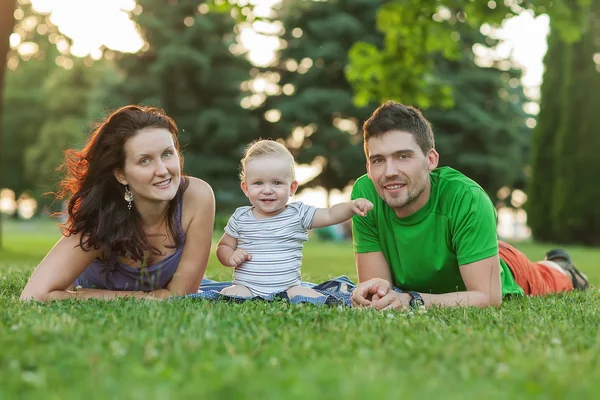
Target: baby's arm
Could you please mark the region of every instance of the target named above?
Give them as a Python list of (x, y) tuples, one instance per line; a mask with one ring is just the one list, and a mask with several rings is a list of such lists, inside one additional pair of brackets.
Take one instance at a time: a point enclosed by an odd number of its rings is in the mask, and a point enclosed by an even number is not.
[(330, 208), (321, 208), (317, 210), (313, 219), (311, 227), (316, 228), (334, 225), (349, 220), (355, 213), (364, 217), (373, 207), (373, 205), (370, 201), (363, 198), (359, 198), (353, 201), (336, 204)]
[(251, 255), (244, 250), (237, 247), (237, 239), (230, 236), (225, 232), (217, 245), (217, 257), (221, 264), (228, 267), (237, 267), (246, 261), (251, 260)]

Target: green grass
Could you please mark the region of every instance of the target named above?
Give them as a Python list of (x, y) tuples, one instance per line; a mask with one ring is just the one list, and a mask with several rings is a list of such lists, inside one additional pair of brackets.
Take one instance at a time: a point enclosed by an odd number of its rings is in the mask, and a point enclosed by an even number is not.
[[(599, 291), (505, 301), (500, 309), (432, 309), (422, 313), (400, 313), (300, 305), (257, 303), (235, 304), (188, 300), (174, 302), (114, 301), (68, 301), (46, 304), (18, 302), (17, 298), (29, 274), (57, 238), (57, 229), (46, 223), (35, 222), (28, 224), (5, 224), (5, 249), (0, 251), (0, 399), (26, 398), (87, 399), (121, 398), (142, 399), (199, 398), (344, 398), (361, 399), (406, 398), (417, 395), (421, 398), (596, 398), (600, 386)], [(356, 278), (350, 244), (332, 244), (309, 241), (305, 249), (304, 278), (315, 282), (343, 274)], [(593, 282), (600, 282), (600, 250), (567, 248)], [(229, 272), (212, 257), (206, 276), (217, 279), (229, 279)], [(548, 246), (525, 244), (518, 246), (533, 258), (541, 258)]]

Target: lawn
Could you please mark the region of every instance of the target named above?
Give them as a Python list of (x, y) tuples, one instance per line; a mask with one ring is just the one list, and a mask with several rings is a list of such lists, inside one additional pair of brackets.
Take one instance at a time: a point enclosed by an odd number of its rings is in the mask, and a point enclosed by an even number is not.
[[(254, 302), (243, 304), (215, 303), (190, 299), (173, 302), (146, 302), (129, 299), (111, 302), (91, 301), (68, 301), (46, 304), (18, 302), (18, 296), (29, 274), (57, 238), (57, 230), (49, 223), (4, 224), (5, 249), (0, 251), (0, 399), (27, 398), (85, 399), (118, 398), (143, 399), (199, 398), (342, 398), (361, 399), (406, 398), (417, 395), (421, 398), (596, 398), (600, 385), (600, 344), (598, 291), (505, 301), (500, 309), (432, 309), (422, 313), (377, 312), (365, 310)], [(355, 280), (351, 244), (332, 244), (310, 240), (305, 247), (304, 279), (318, 281), (344, 274)], [(600, 249), (568, 248), (580, 268), (590, 275), (592, 283), (600, 283)], [(229, 273), (212, 256), (206, 277), (227, 280)], [(542, 258), (547, 246), (524, 244), (518, 246), (533, 258)]]

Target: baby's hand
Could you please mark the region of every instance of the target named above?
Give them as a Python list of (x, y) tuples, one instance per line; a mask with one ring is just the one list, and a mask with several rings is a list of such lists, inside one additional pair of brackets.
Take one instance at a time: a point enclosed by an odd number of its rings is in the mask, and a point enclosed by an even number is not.
[(240, 248), (237, 248), (230, 256), (228, 260), (228, 262), (231, 267), (237, 267), (243, 263), (247, 261), (251, 260), (252, 256), (244, 250)]
[(354, 200), (352, 206), (352, 210), (354, 213), (364, 217), (365, 216), (366, 216), (369, 211), (373, 209), (373, 205), (369, 200), (362, 198), (357, 198), (359, 199)]

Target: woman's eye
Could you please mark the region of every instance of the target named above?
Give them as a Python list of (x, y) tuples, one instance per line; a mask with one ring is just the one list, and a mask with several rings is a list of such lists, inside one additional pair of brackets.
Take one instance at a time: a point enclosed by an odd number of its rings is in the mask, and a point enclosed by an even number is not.
[(170, 151), (165, 151), (167, 152), (163, 153), (163, 157), (167, 158), (172, 156), (174, 154)]
[(146, 165), (148, 164), (150, 160), (148, 158), (144, 158), (140, 160), (140, 164), (142, 165)]

